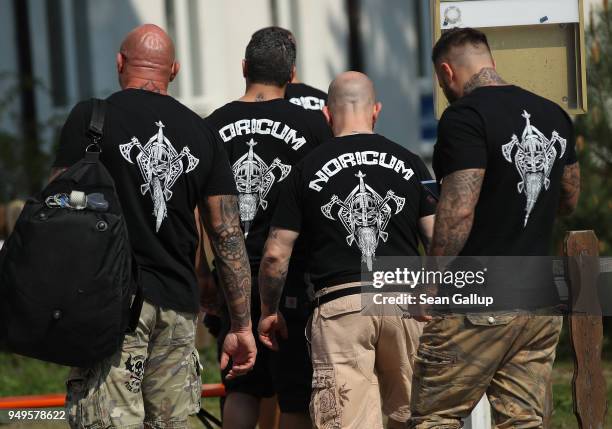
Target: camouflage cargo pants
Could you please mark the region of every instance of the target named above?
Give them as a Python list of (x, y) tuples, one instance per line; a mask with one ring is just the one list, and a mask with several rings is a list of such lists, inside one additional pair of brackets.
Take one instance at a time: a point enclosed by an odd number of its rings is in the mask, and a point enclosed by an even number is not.
[(145, 425), (154, 428), (186, 428), (188, 415), (197, 413), (200, 407), (201, 380), (199, 358), (194, 344), (197, 315), (162, 309), (145, 301), (136, 332), (126, 336), (122, 348), (115, 355), (91, 368), (72, 368), (67, 383), (67, 397), (66, 406), (69, 423), (72, 428), (141, 428)]
[(549, 381), (563, 319), (557, 316), (541, 316), (511, 313), (488, 315), (452, 316), (434, 319), (425, 326), (415, 363), (412, 397), (412, 415), (410, 427), (420, 429), (452, 429), (461, 427), (461, 419), (467, 417), (483, 395), (487, 393), (497, 429), (542, 428), (547, 385)]

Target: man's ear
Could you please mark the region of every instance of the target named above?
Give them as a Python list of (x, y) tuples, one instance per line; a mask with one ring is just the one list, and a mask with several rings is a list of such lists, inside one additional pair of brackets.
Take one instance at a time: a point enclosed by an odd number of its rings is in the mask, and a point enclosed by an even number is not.
[(176, 77), (179, 72), (180, 68), (180, 63), (176, 61), (172, 64), (171, 71), (171, 73), (169, 79), (170, 82), (172, 82)]
[(242, 68), (243, 78), (247, 79), (248, 71), (247, 64), (245, 59), (243, 59), (242, 62)]
[(125, 64), (123, 55), (119, 52), (116, 55), (116, 62), (117, 72), (118, 74), (122, 74), (124, 67)]
[(382, 109), (382, 103), (380, 102), (376, 102), (374, 106), (372, 120), (372, 126), (373, 130), (376, 123)]
[(297, 73), (297, 69), (296, 65), (293, 65), (292, 68), (291, 72), (291, 76), (290, 83), (293, 83), (296, 79)]
[(444, 62), (440, 64), (439, 69), (440, 74), (437, 77), (442, 78), (445, 83), (449, 83), (453, 81), (455, 74), (453, 69), (450, 63), (448, 63)]
[(322, 112), (329, 126), (332, 127), (333, 121), (333, 119), (330, 111), (327, 105), (326, 105), (322, 107)]

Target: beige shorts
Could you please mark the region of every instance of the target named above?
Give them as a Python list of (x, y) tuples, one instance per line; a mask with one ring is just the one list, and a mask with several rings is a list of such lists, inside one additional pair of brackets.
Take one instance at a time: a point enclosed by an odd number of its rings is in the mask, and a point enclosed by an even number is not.
[(72, 368), (67, 383), (67, 396), (66, 405), (69, 424), (73, 428), (140, 428), (145, 424), (153, 428), (186, 428), (188, 416), (198, 412), (200, 408), (201, 382), (199, 357), (194, 343), (197, 315), (162, 309), (145, 301), (136, 332), (125, 337), (122, 348), (113, 356), (90, 368)]
[[(334, 429), (347, 428), (355, 429), (362, 428), (372, 429), (383, 428), (382, 413), (399, 422), (406, 422), (410, 416), (410, 400), (413, 363), (423, 325), (411, 319), (403, 319), (398, 316), (362, 315), (362, 296), (358, 294), (339, 298), (320, 306), (314, 310), (308, 334), (311, 346), (311, 355), (313, 366), (312, 396), (310, 406), (312, 421), (316, 428)], [(326, 292), (346, 287), (327, 288)]]

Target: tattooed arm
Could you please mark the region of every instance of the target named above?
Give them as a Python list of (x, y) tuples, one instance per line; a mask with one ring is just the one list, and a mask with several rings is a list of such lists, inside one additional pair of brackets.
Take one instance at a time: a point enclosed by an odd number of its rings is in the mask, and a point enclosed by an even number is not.
[(198, 246), (196, 249), (196, 258), (195, 267), (196, 275), (200, 292), (200, 308), (208, 314), (218, 315), (220, 307), (224, 302), (220, 295), (220, 291), (216, 284), (215, 280), (209, 266), (209, 260), (210, 246), (207, 253), (206, 248), (210, 243), (201, 219), (199, 208), (196, 207), (194, 214), (196, 222), (196, 226), (198, 234)]
[(457, 256), (463, 248), (472, 228), (475, 207), (479, 197), (485, 171), (484, 169), (468, 169), (455, 172), (445, 177), (442, 183), (440, 199), (437, 206), (433, 238), (429, 251), (430, 256)]
[(274, 350), (278, 349), (276, 338), (276, 332), (280, 333), (283, 338), (287, 338), (287, 331), (283, 317), (278, 311), (280, 301), (287, 274), (290, 259), (294, 244), (299, 234), (294, 231), (272, 227), (264, 248), (264, 252), (259, 272), (259, 285), (261, 300), (261, 317), (258, 329), (260, 340), (267, 346)]
[(221, 369), (226, 367), (231, 356), (234, 365), (226, 378), (230, 379), (245, 373), (251, 369), (254, 363), (256, 354), (256, 348), (251, 326), (250, 307), (251, 272), (242, 231), (240, 226), (237, 197), (228, 195), (209, 196), (201, 208), (205, 228), (209, 237), (213, 251), (222, 289), (225, 295), (231, 321), (231, 330), (224, 341), (221, 359)]
[(558, 213), (563, 216), (571, 214), (575, 209), (577, 205), (580, 193), (580, 168), (577, 162), (573, 164), (565, 166), (561, 184), (561, 197), (560, 197)]
[(227, 302), (231, 320), (232, 330), (245, 330), (250, 327), (251, 322), (250, 315), (250, 303), (251, 273), (244, 240), (239, 218), (237, 196), (222, 195), (208, 197), (206, 203), (202, 209), (205, 228), (211, 243), (220, 280)]
[[(467, 169), (457, 171), (445, 177), (442, 183), (440, 199), (437, 206), (433, 231), (433, 237), (429, 248), (428, 255), (433, 256), (457, 256), (463, 248), (472, 228), (475, 207), (479, 197), (485, 170), (481, 169)], [(428, 305), (419, 304), (412, 308), (413, 316), (417, 321), (426, 322), (432, 319)], [(437, 295), (437, 284), (424, 284), (421, 291), (431, 297)], [(427, 261), (429, 270), (441, 270), (444, 268), (437, 265), (435, 259), (431, 258)]]

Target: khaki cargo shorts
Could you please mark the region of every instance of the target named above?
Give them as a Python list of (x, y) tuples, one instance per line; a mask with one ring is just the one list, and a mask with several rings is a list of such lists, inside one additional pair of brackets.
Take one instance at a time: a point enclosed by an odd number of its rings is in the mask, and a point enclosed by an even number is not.
[(547, 386), (550, 378), (563, 318), (556, 316), (544, 316), (513, 313), (493, 313), (486, 315), (458, 315), (436, 318), (425, 326), (416, 359), (413, 384), (411, 428), (426, 429), (452, 429), (462, 427), (461, 419), (467, 417), (486, 392), (491, 406), (496, 428), (505, 429), (542, 428)]
[(194, 344), (197, 315), (163, 309), (145, 301), (137, 330), (125, 337), (122, 348), (113, 356), (90, 368), (72, 368), (67, 383), (67, 395), (66, 406), (69, 424), (73, 428), (141, 428), (145, 424), (153, 428), (186, 428), (188, 415), (197, 413), (200, 408), (201, 382), (199, 357)]
[[(382, 412), (397, 422), (406, 422), (410, 416), (410, 403), (413, 362), (422, 328), (422, 324), (411, 319), (403, 319), (398, 316), (362, 315), (362, 297), (358, 294), (339, 298), (320, 306), (314, 310), (307, 336), (310, 340), (313, 375), (310, 413), (315, 428), (334, 429), (346, 428), (383, 429)], [(347, 286), (327, 288), (325, 292), (340, 289)]]

